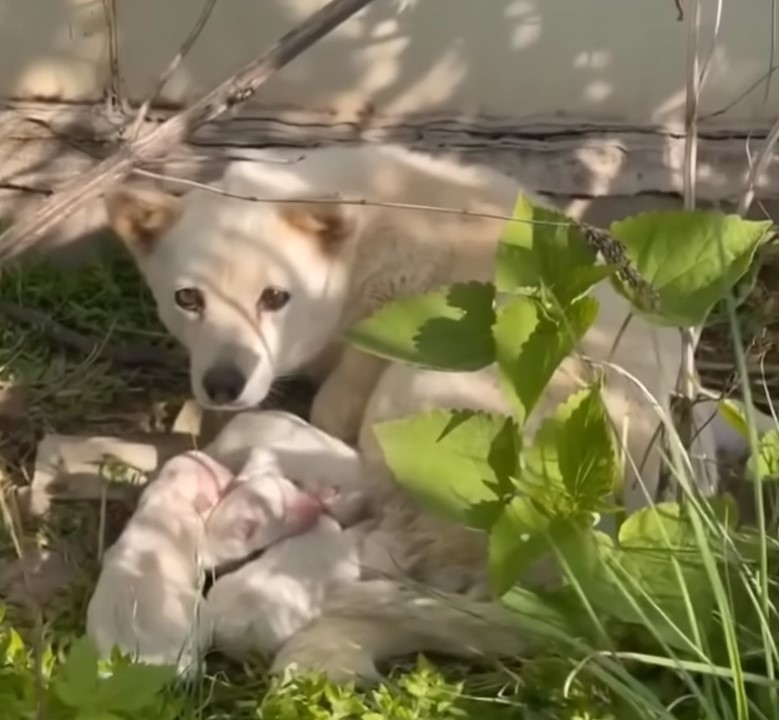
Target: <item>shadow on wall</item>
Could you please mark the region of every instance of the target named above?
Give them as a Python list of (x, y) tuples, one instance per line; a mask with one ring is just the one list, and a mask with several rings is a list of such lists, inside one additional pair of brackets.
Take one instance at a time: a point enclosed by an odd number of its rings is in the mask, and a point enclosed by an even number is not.
[[(622, 125), (678, 120), (684, 96), (685, 24), (677, 22), (674, 3), (648, 3), (643, 0), (589, 0), (585, 4), (559, 0), (378, 0), (302, 56), (263, 87), (243, 115), (261, 115), (263, 106), (333, 111), (333, 119), (355, 120), (372, 113), (411, 118), (418, 113), (439, 113), (443, 125), (505, 116), (504, 126), (456, 136), (453, 149), (467, 159), (489, 163), (528, 183), (538, 168), (524, 172), (514, 160), (518, 141), (510, 136), (511, 121), (541, 115), (559, 115), (606, 120)], [(0, 94), (74, 100), (99, 99), (108, 79), (108, 49), (103, 0), (38, 0), (26, 3), (0, 0)], [(321, 5), (325, 0), (221, 0), (190, 55), (183, 62), (164, 96), (169, 102), (185, 102), (217, 84)], [(201, 11), (202, 0), (117, 0), (120, 37), (120, 64), (127, 94), (136, 101), (145, 97), (176, 52)], [(721, 35), (703, 102), (703, 114), (732, 102), (766, 70), (770, 35), (764, 31), (771, 7), (746, 11), (726, 2)], [(602, 171), (597, 178), (589, 158), (598, 151), (597, 140), (578, 138), (569, 128), (554, 143), (568, 142), (573, 158), (557, 169), (573, 179), (582, 196), (603, 196), (637, 168), (630, 165), (630, 153), (643, 137), (627, 138), (604, 183)], [(83, 156), (67, 165), (75, 150), (52, 138), (38, 143), (44, 150), (19, 172), (16, 145), (0, 146), (0, 181), (17, 181), (64, 163), (57, 178), (68, 179), (92, 162)], [(559, 198), (567, 211), (605, 220), (625, 212), (592, 210), (614, 204)], [(762, 88), (736, 106), (737, 117), (746, 120), (770, 113), (774, 103), (764, 106)], [(96, 206), (67, 223), (70, 237), (80, 224), (93, 225), (103, 209)], [(435, 146), (420, 128), (420, 146), (435, 151)], [(710, 37), (712, 17), (707, 18), (701, 35)], [(544, 164), (543, 150), (535, 152), (535, 163)]]
[[(680, 119), (684, 96), (685, 30), (673, 3), (648, 3), (643, 0), (589, 0), (585, 3), (556, 0), (376, 0), (367, 9), (344, 24), (267, 84), (255, 104), (333, 111), (346, 116), (375, 110), (383, 114), (436, 113), (518, 117), (555, 113), (644, 124)], [(105, 84), (108, 68), (103, 0), (39, 0), (25, 2), (0, 2), (0, 95), (33, 96), (71, 100), (95, 99)], [(169, 102), (183, 102), (214, 86), (325, 2), (319, 0), (224, 0), (218, 2), (205, 30), (165, 92)], [(204, 0), (117, 0), (121, 68), (129, 95), (136, 100), (143, 98), (176, 52), (201, 11)], [(704, 114), (728, 104), (770, 66), (770, 7), (740, 8), (725, 2), (720, 36), (702, 109)], [(779, 110), (779, 101), (764, 106), (762, 89), (738, 105), (736, 112), (746, 120)], [(716, 8), (707, 6), (702, 38), (710, 38)]]

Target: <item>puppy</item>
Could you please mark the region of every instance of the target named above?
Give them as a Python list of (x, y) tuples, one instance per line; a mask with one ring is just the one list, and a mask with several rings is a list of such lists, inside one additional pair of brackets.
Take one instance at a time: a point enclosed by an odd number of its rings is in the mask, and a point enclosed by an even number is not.
[(189, 452), (168, 460), (142, 494), (137, 509), (118, 540), (105, 554), (101, 573), (87, 610), (87, 631), (102, 657), (108, 657), (114, 647), (149, 664), (176, 665), (180, 673), (189, 674), (201, 652), (210, 641), (211, 625), (201, 597), (202, 567), (207, 555), (205, 545), (205, 520), (234, 476), (226, 468), (201, 452)]
[(207, 526), (207, 554), (209, 565), (216, 568), (239, 561), (288, 537), (304, 532), (315, 525), (324, 509), (323, 499), (303, 491), (282, 475), (272, 449), (261, 447), (250, 452), (246, 463), (208, 519)]
[[(205, 451), (228, 467), (236, 469), (246, 466), (253, 452), (258, 467), (265, 463), (276, 463), (279, 477), (289, 478), (303, 490), (317, 497), (326, 504), (328, 512), (343, 526), (349, 527), (369, 513), (369, 493), (364, 478), (363, 464), (357, 451), (297, 416), (281, 411), (244, 412), (231, 419)], [(250, 448), (263, 448), (265, 459), (258, 453)]]
[(321, 515), (314, 527), (303, 534), (288, 538), (270, 547), (262, 556), (239, 569), (218, 579), (207, 596), (209, 611), (214, 620), (214, 646), (228, 656), (241, 661), (252, 654), (270, 657), (296, 632), (320, 614), (330, 588), (359, 578), (359, 527), (345, 530), (329, 515)]

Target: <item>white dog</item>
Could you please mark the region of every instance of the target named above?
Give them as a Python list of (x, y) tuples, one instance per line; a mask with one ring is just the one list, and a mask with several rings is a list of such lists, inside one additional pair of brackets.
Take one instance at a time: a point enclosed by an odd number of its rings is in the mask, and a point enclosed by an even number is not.
[(202, 597), (205, 570), (237, 561), (318, 525), (324, 504), (280, 475), (273, 457), (259, 448), (249, 453), (248, 460), (237, 476), (203, 452), (189, 452), (169, 460), (143, 493), (136, 510), (116, 543), (105, 553), (102, 570), (87, 611), (87, 631), (103, 657), (108, 657), (114, 646), (152, 664), (175, 664), (183, 674), (195, 668), (194, 662), (210, 644), (214, 615)]
[(359, 557), (359, 528), (344, 530), (335, 519), (328, 515), (321, 515), (315, 525), (304, 533), (281, 541), (269, 548), (257, 559), (249, 562), (239, 569), (218, 579), (207, 595), (209, 610), (214, 620), (214, 646), (229, 656), (240, 660), (254, 653), (270, 658), (293, 634), (320, 614), (327, 592), (335, 585), (357, 580), (360, 576)]
[(118, 540), (105, 554), (100, 576), (87, 610), (87, 631), (102, 657), (109, 657), (114, 646), (146, 663), (176, 665), (182, 673), (190, 673), (210, 641), (211, 629), (208, 613), (203, 610), (201, 591), (206, 552), (205, 539), (205, 520), (233, 478), (233, 474), (202, 452), (190, 452), (168, 460), (142, 494), (137, 508)]
[(209, 567), (214, 568), (242, 560), (289, 537), (305, 532), (316, 525), (324, 508), (324, 501), (300, 489), (292, 482), (283, 476), (273, 455), (261, 446), (251, 451), (246, 462), (208, 518), (206, 526), (206, 547)]
[[(442, 590), (466, 593), (483, 584), (486, 542), (483, 535), (424, 514), (390, 478), (371, 428), (376, 423), (435, 407), (455, 407), (510, 412), (493, 367), (474, 373), (441, 373), (388, 363), (339, 344), (340, 332), (390, 300), (458, 281), (491, 281), (494, 276), (496, 248), (505, 222), (483, 216), (509, 216), (520, 189), (513, 180), (490, 170), (469, 168), (453, 161), (422, 156), (394, 147), (316, 148), (295, 164), (234, 163), (218, 187), (232, 196), (285, 199), (330, 198), (330, 202), (252, 202), (197, 189), (180, 199), (155, 191), (117, 190), (106, 199), (110, 224), (132, 252), (155, 297), (162, 320), (190, 352), (192, 390), (202, 405), (239, 410), (255, 406), (267, 395), (273, 380), (310, 367), (325, 378), (312, 406), (312, 423), (347, 442), (357, 441), (380, 516), (378, 534), (391, 540), (398, 573)], [(276, 661), (320, 669), (338, 678), (373, 673), (374, 663), (399, 651), (445, 650), (462, 654), (520, 652), (524, 644), (516, 632), (492, 633), (491, 627), (505, 627), (500, 608), (483, 602), (478, 614), (457, 608), (453, 598), (438, 602), (409, 592), (402, 582), (350, 583), (319, 619), (300, 631), (285, 645)], [(601, 312), (575, 355), (563, 362), (526, 424), (529, 434), (564, 399), (592, 377), (592, 364), (609, 360), (631, 376), (607, 370), (603, 400), (634, 464), (625, 465), (629, 505), (634, 508), (652, 494), (662, 459), (656, 440), (658, 415), (634, 381), (664, 404), (675, 385), (680, 368), (681, 340), (677, 330), (652, 326), (637, 317), (625, 327), (616, 350), (613, 346), (630, 308), (607, 282), (595, 288)], [(465, 209), (468, 215), (386, 207), (387, 202)], [(714, 457), (708, 432), (700, 433), (694, 453)], [(338, 197), (383, 201), (383, 206), (337, 203)], [(639, 463), (648, 488), (637, 487)]]
[[(231, 469), (242, 469), (241, 476), (257, 472), (279, 476), (291, 480), (301, 490), (316, 498), (326, 506), (326, 510), (343, 526), (352, 526), (368, 512), (369, 492), (363, 479), (364, 469), (359, 454), (356, 450), (293, 414), (281, 411), (264, 411), (257, 413), (242, 413), (229, 421), (214, 440), (204, 451)], [(217, 512), (222, 512), (226, 506), (224, 501)]]

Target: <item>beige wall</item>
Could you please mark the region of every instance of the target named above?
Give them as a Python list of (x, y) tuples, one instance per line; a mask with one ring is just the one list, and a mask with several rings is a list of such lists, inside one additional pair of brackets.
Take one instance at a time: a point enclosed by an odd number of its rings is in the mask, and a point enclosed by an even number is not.
[[(516, 117), (557, 113), (635, 123), (680, 121), (684, 102), (685, 26), (677, 21), (674, 0), (375, 0), (374, 4), (281, 73), (255, 98), (254, 105), (331, 109), (343, 117), (362, 111), (370, 102), (379, 113), (435, 112)], [(0, 96), (73, 100), (99, 97), (107, 77), (107, 38), (102, 0), (0, 0)], [(260, 52), (324, 0), (219, 0), (208, 26), (166, 93), (167, 100), (180, 101), (204, 91)], [(118, 0), (121, 66), (129, 96), (143, 98), (185, 37), (201, 9), (203, 0)], [(723, 2), (722, 29), (702, 107), (709, 113), (731, 103), (770, 67), (771, 2), (764, 1)], [(732, 122), (763, 120), (779, 112), (779, 90), (774, 89), (766, 105), (762, 85), (728, 113)], [(716, 0), (701, 0), (707, 9), (703, 32), (708, 50)]]

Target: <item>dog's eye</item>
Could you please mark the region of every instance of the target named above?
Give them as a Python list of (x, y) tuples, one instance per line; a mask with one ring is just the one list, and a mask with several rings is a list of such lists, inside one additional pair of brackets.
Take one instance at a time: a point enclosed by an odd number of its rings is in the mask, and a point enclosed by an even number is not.
[(275, 287), (268, 287), (263, 290), (257, 303), (258, 310), (273, 312), (282, 309), (288, 302), (290, 298), (289, 292)]
[(205, 299), (203, 293), (196, 288), (181, 288), (175, 292), (174, 298), (177, 305), (182, 309), (189, 312), (200, 313), (205, 309)]

